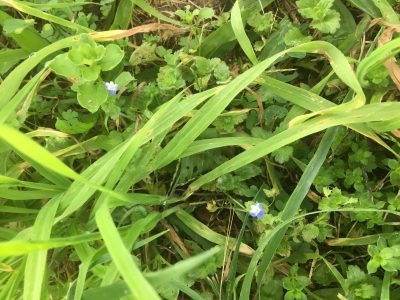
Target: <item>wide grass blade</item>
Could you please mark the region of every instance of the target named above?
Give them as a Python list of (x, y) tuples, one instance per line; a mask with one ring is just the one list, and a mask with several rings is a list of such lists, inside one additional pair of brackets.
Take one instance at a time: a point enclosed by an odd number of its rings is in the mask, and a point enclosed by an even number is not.
[(134, 296), (139, 299), (147, 299), (151, 300), (160, 298), (153, 288), (144, 277), (140, 270), (133, 260), (130, 253), (127, 249), (114, 223), (106, 205), (102, 205), (96, 212), (96, 223), (103, 238), (106, 246), (115, 264), (125, 281)]
[[(23, 300), (41, 300), (42, 286), (47, 263), (47, 250), (43, 250), (28, 255), (25, 268), (24, 285)], [(60, 197), (56, 197), (47, 203), (40, 211), (34, 224), (31, 236), (34, 239), (42, 240), (49, 239), (51, 233), (53, 221), (59, 204)]]

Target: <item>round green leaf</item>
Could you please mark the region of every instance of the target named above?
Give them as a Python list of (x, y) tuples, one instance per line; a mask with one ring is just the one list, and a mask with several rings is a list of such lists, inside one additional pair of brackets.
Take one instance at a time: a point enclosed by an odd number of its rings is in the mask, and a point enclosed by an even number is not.
[(85, 108), (92, 113), (95, 113), (99, 109), (100, 105), (104, 103), (107, 99), (108, 94), (103, 84), (102, 83), (98, 83), (86, 82), (78, 87), (78, 96), (77, 98), (80, 105)]
[(80, 76), (80, 72), (79, 67), (78, 67), (74, 64), (72, 62), (68, 56), (69, 55), (65, 53), (65, 54), (58, 55), (50, 64), (50, 68), (58, 75), (63, 76), (69, 78), (79, 78)]
[(120, 63), (123, 58), (124, 54), (123, 50), (118, 46), (115, 44), (110, 44), (108, 45), (107, 45), (105, 50), (105, 54), (101, 61), (101, 67), (103, 71), (107, 71), (111, 70)]
[(98, 64), (94, 64), (90, 66), (80, 66), (82, 78), (87, 81), (96, 81), (99, 76), (101, 69), (101, 68)]

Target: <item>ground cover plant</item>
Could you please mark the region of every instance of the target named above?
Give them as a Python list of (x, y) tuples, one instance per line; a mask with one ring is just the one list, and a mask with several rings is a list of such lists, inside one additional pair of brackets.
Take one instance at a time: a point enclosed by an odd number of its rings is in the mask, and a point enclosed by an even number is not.
[(37, 300), (44, 299), (92, 300), (133, 299), (341, 299), (400, 299), (400, 159), (400, 67), (397, 62), (400, 50), (400, 2), (396, 0), (302, 0), (180, 1), (174, 0), (28, 1), (0, 0), (0, 300), (11, 299)]

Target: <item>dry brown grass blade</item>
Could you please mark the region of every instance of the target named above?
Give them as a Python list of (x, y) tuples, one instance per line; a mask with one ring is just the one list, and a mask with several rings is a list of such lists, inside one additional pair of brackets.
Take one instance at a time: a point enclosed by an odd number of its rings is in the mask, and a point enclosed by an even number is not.
[(97, 41), (110, 41), (119, 39), (124, 38), (135, 35), (139, 33), (144, 33), (163, 30), (166, 31), (170, 31), (179, 34), (186, 32), (186, 29), (167, 24), (151, 23), (149, 24), (137, 26), (127, 30), (113, 30), (101, 32), (93, 32), (89, 34)]

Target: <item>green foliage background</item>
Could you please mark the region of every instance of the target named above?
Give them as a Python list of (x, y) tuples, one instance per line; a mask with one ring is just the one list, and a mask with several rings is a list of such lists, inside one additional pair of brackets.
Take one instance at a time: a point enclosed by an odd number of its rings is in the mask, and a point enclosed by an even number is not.
[[(396, 0), (284, 0), (193, 1), (190, 6), (178, 1), (102, 0), (97, 2), (0, 0), (0, 235), (0, 299), (40, 300), (45, 299), (90, 300), (109, 299), (341, 299), (400, 299), (400, 235), (398, 231), (400, 211), (400, 119), (399, 88), (400, 68), (396, 62), (400, 49), (400, 2)], [(260, 218), (250, 217), (249, 210), (260, 202), (265, 215)], [(104, 85), (112, 81), (118, 85), (118, 93), (110, 93)]]

